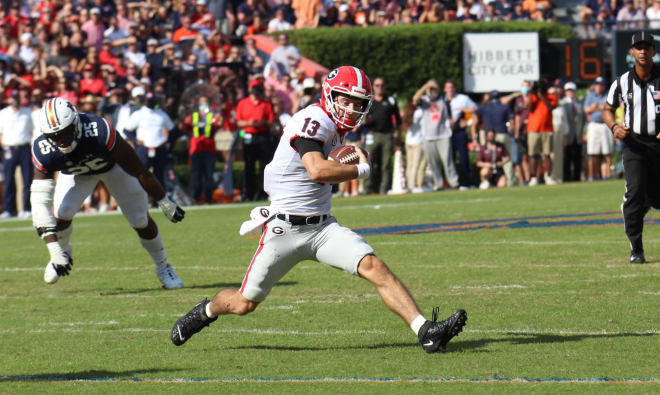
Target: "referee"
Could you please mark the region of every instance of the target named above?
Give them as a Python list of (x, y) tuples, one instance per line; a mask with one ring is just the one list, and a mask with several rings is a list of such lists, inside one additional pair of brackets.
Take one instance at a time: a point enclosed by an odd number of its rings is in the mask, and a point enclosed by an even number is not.
[[(641, 264), (646, 262), (642, 242), (643, 220), (645, 215), (651, 207), (660, 208), (660, 132), (660, 71), (660, 67), (654, 64), (653, 57), (656, 53), (653, 36), (645, 31), (633, 35), (629, 53), (634, 59), (634, 68), (618, 77), (612, 84), (607, 97), (606, 108), (603, 112), (603, 119), (613, 133), (614, 137), (622, 141), (622, 150), (626, 188), (622, 209), (626, 234), (631, 244), (630, 263)], [(622, 102), (624, 107), (622, 124), (615, 123), (615, 111)]]

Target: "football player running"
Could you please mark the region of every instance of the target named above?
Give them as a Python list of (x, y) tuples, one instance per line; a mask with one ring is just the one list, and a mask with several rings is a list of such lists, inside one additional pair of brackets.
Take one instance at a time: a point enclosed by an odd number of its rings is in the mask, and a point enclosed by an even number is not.
[(219, 315), (232, 314), (244, 315), (253, 312), (267, 296), (275, 284), (296, 264), (304, 260), (313, 260), (367, 280), (373, 284), (387, 307), (402, 318), (415, 332), (423, 349), (429, 353), (444, 350), (448, 342), (461, 331), (467, 320), (466, 312), (460, 309), (444, 321), (438, 322), (436, 310), (431, 321), (425, 319), (406, 287), (375, 254), (373, 249), (355, 232), (340, 225), (331, 214), (331, 184), (370, 176), (370, 165), (367, 153), (358, 147), (360, 160), (358, 165), (341, 164), (326, 158), (332, 150), (343, 145), (345, 133), (359, 126), (366, 117), (372, 102), (372, 87), (366, 74), (356, 67), (342, 66), (330, 72), (324, 83), (321, 100), (297, 112), (286, 124), (273, 159), (265, 168), (265, 188), (272, 204), (268, 207), (256, 207), (251, 214), (252, 220), (245, 222), (241, 228), (241, 235), (254, 228), (264, 227), (259, 245), (248, 267), (240, 289), (223, 289), (210, 300), (204, 299), (176, 322), (171, 332), (171, 341), (178, 346), (183, 344), (193, 335), (216, 320)]
[[(162, 186), (144, 166), (133, 149), (114, 129), (108, 120), (93, 114), (81, 113), (67, 100), (57, 97), (45, 102), (39, 115), (39, 127), (43, 134), (33, 141), (32, 156), (35, 170), (34, 180), (31, 186), (31, 202), (33, 206), (33, 224), (49, 250), (50, 258), (44, 273), (45, 283), (53, 284), (61, 277), (69, 274), (73, 264), (70, 238), (73, 230), (72, 219), (99, 181), (103, 181), (117, 201), (123, 214), (137, 233), (141, 244), (148, 252), (156, 266), (156, 274), (164, 287), (170, 289), (183, 287), (183, 283), (168, 262), (158, 227), (149, 215), (147, 193), (155, 200), (169, 220), (176, 222), (183, 220), (185, 212), (167, 197)], [(56, 185), (53, 176), (56, 171), (60, 171)]]

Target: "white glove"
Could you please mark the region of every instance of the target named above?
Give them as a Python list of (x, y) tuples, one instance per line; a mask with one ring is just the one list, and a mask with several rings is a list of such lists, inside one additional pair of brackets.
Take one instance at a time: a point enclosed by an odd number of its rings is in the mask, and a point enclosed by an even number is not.
[(185, 211), (173, 202), (166, 196), (164, 198), (157, 202), (158, 205), (163, 212), (170, 221), (175, 223), (181, 221), (184, 217)]
[(51, 242), (46, 244), (50, 254), (50, 260), (46, 268), (44, 275), (44, 281), (50, 284), (55, 283), (59, 278), (59, 277), (68, 275), (73, 265), (73, 261), (69, 254), (62, 249), (58, 242)]

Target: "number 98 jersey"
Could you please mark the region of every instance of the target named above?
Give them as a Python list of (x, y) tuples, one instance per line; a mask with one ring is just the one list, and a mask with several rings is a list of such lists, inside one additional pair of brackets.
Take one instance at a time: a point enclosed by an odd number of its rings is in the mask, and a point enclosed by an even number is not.
[(292, 145), (295, 138), (304, 138), (316, 140), (323, 144), (323, 153), (326, 158), (330, 151), (343, 145), (343, 136), (340, 136), (333, 121), (317, 103), (309, 106), (298, 112), (287, 122), (272, 161), (265, 167), (264, 182), (264, 189), (268, 194), (271, 201), (271, 206), (284, 213), (303, 215), (322, 215), (330, 213), (331, 205), (331, 185), (315, 182), (310, 178), (298, 152)]
[(111, 153), (115, 146), (118, 137), (110, 122), (104, 118), (93, 114), (79, 113), (82, 130), (81, 137), (75, 149), (67, 154), (63, 153), (49, 143), (44, 135), (39, 136), (32, 144), (32, 157), (33, 163), (38, 170), (45, 174), (50, 174), (60, 170), (63, 174), (84, 175), (100, 174), (108, 171), (114, 166), (115, 162), (111, 157)]

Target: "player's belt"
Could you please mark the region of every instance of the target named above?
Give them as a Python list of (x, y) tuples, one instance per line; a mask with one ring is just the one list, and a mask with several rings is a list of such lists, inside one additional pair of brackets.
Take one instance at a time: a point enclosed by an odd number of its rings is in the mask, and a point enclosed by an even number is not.
[(329, 215), (311, 216), (301, 216), (285, 214), (277, 214), (277, 218), (288, 222), (295, 226), (305, 225), (318, 224), (322, 222), (329, 217)]

